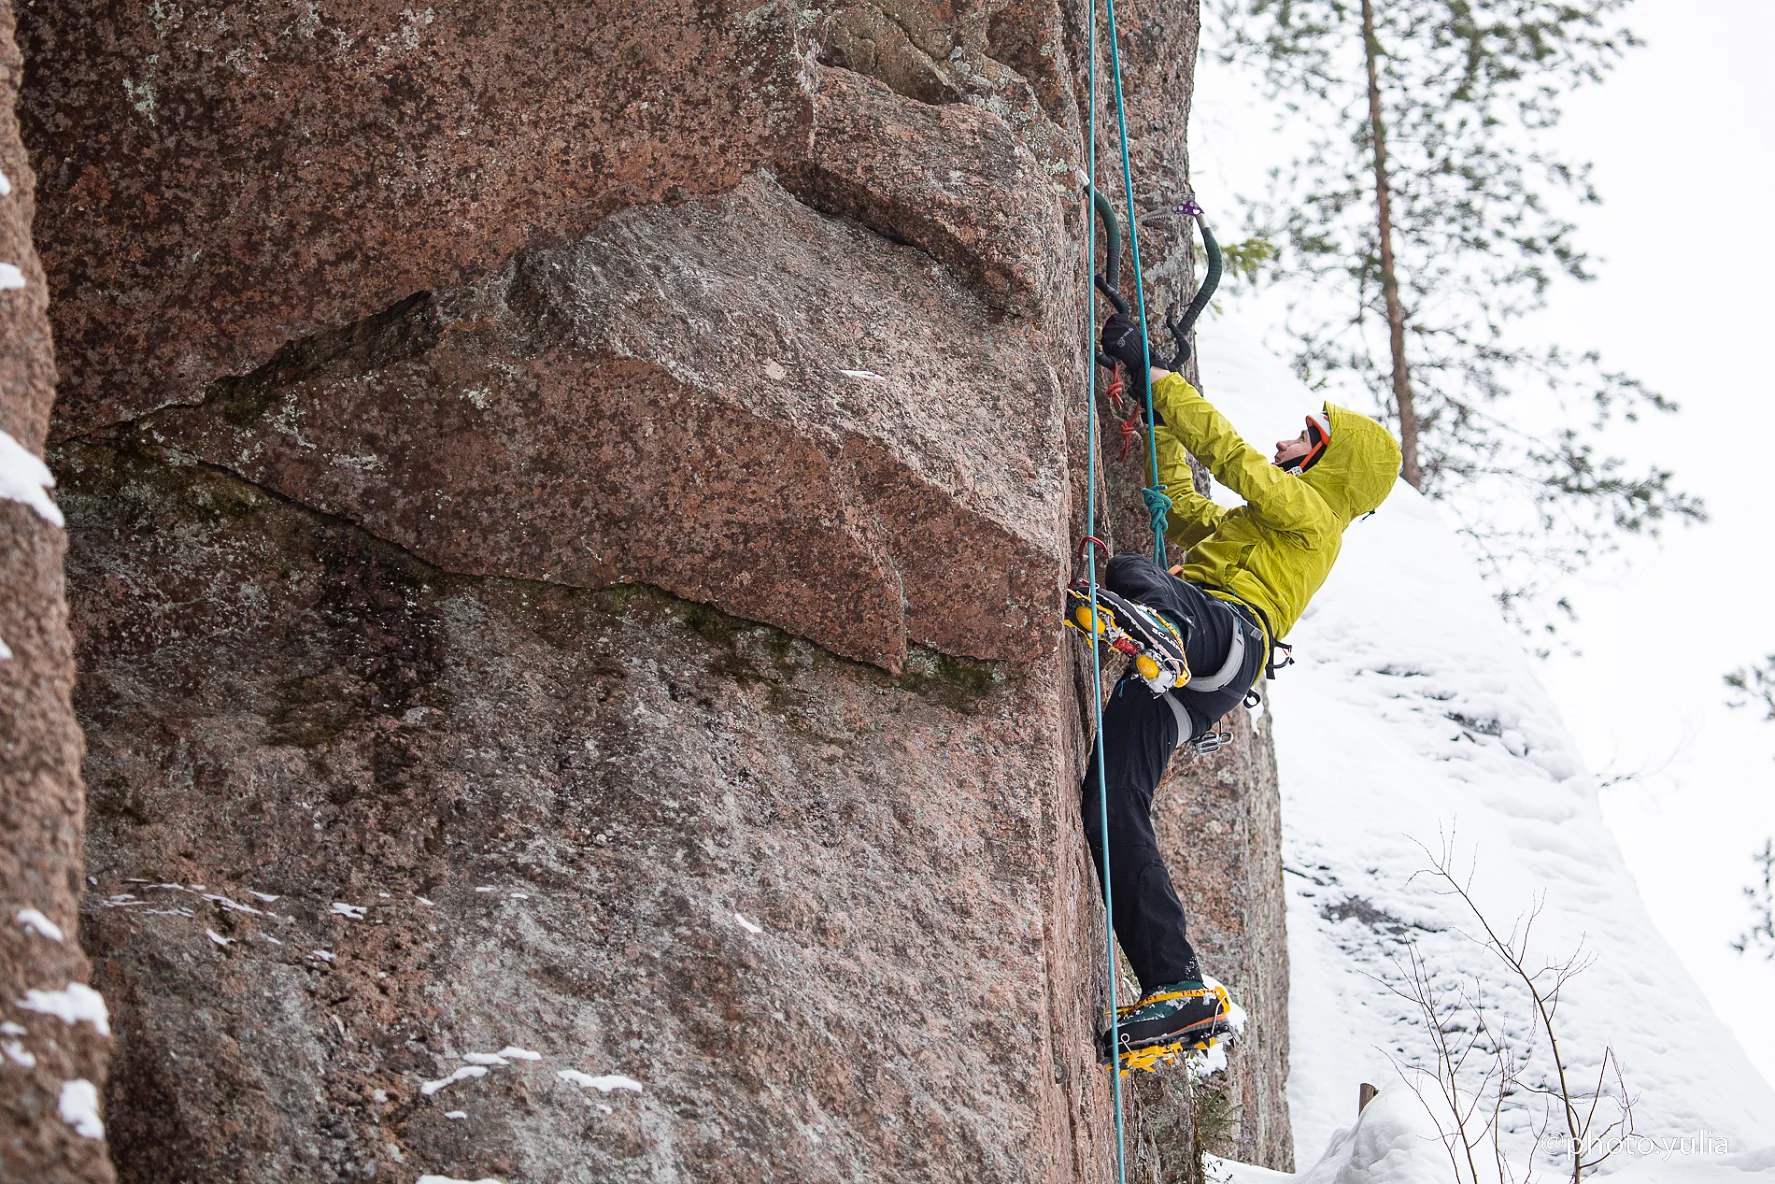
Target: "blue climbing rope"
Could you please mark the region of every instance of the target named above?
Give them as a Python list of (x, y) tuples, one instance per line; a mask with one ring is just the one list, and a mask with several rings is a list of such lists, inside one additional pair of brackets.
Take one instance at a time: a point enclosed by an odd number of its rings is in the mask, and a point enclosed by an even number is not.
[[(1114, 1105), (1117, 1184), (1126, 1184), (1123, 1099), (1119, 1057), (1118, 972), (1113, 916), (1106, 781), (1102, 742), (1103, 724), (1101, 657), (1094, 631), (1098, 620), (1097, 551), (1086, 545), (1092, 632), (1091, 646), (1091, 693), (1096, 715), (1092, 754), (1096, 765), (1099, 800), (1098, 818), (1102, 847), (1102, 869), (1109, 990), (1110, 1072)], [(1086, 303), (1084, 365), (1088, 440), (1087, 537), (1095, 537), (1098, 444), (1095, 389), (1096, 323), (1095, 286), (1095, 222), (1092, 204), (1096, 192), (1096, 126), (1097, 104), (1096, 5), (1092, 0), (1088, 39), (1089, 78), (1087, 159), (1089, 172), (1082, 221), (1086, 250), (1085, 269), (1087, 296)], [(1116, 87), (1120, 97), (1119, 64)], [(1113, 0), (1111, 24), (1113, 50)], [(1136, 249), (1136, 273), (1138, 277), (1138, 253)]]
[[(1114, 0), (1106, 0), (1107, 26), (1116, 104), (1124, 191), (1127, 207), (1129, 240), (1131, 249), (1138, 309), (1144, 382), (1151, 486), (1143, 491), (1154, 535), (1154, 561), (1161, 568), (1167, 567), (1165, 537), (1170, 501), (1159, 479), (1155, 438), (1150, 426), (1154, 422), (1152, 394), (1150, 347), (1146, 331), (1147, 320), (1132, 180), (1116, 25)], [(1092, 124), (1095, 120), (1095, 101), (1093, 96)]]

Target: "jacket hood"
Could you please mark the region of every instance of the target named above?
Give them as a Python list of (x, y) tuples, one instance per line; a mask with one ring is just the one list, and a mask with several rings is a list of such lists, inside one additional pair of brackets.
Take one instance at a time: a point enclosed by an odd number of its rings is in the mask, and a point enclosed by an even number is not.
[(1401, 447), (1389, 431), (1371, 418), (1350, 410), (1328, 404), (1324, 405), (1331, 424), (1330, 440), (1319, 460), (1299, 477), (1314, 489), (1345, 525), (1362, 515), (1379, 507), (1394, 488), (1402, 461)]

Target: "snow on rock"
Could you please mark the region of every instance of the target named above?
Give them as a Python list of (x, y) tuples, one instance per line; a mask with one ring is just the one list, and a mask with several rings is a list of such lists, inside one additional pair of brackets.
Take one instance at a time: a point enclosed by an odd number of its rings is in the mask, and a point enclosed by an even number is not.
[(493, 1178), (484, 1178), (472, 1181), (434, 1174), (428, 1174), (419, 1176), (417, 1184), (503, 1184), (503, 1182)]
[(508, 1045), (494, 1055), (511, 1060), (541, 1061), (542, 1057), (541, 1053), (513, 1045)]
[(59, 1116), (81, 1136), (90, 1139), (102, 1139), (105, 1133), (103, 1123), (100, 1117), (98, 1095), (95, 1085), (86, 1079), (76, 1079), (63, 1082), (60, 1091), (58, 1104)]
[(26, 281), (21, 271), (15, 264), (0, 262), (0, 290), (21, 289), (26, 286)]
[(210, 893), (203, 894), (204, 899), (216, 904), (225, 910), (245, 913), (253, 915), (265, 915), (263, 911), (256, 908), (239, 903), (223, 895)]
[(0, 431), (0, 497), (20, 502), (30, 507), (48, 522), (59, 527), (64, 524), (63, 515), (46, 491), (55, 486), (55, 480), (43, 461), (4, 431)]
[(332, 902), (330, 914), (346, 917), (347, 919), (358, 920), (365, 919), (365, 907), (354, 905), (344, 902)]
[(1353, 1126), (1335, 1132), (1323, 1154), (1312, 1167), (1296, 1175), (1213, 1159), (1217, 1176), (1237, 1184), (1270, 1184), (1279, 1180), (1305, 1184), (1425, 1184), (1450, 1178), (1450, 1159), (1417, 1098), (1401, 1084), (1378, 1094), (1361, 1112)]
[(34, 1067), (37, 1063), (35, 1055), (24, 1048), (22, 1042), (15, 1040), (8, 1040), (0, 1043), (0, 1050), (7, 1059), (20, 1066), (26, 1068)]
[(460, 1080), (485, 1076), (489, 1069), (480, 1065), (469, 1065), (457, 1069), (451, 1074), (441, 1079), (423, 1082), (421, 1086), (421, 1094), (429, 1096)]
[[(1418, 1105), (1395, 1066), (1426, 1066), (1430, 1052), (1414, 1007), (1393, 993), (1404, 954), (1414, 946), (1437, 984), (1483, 981), (1518, 1047), (1528, 1049), (1531, 1085), (1549, 1068), (1544, 1044), (1529, 1024), (1527, 994), (1471, 936), (1476, 922), (1457, 898), (1422, 873), (1434, 855), (1450, 850), (1480, 909), (1506, 932), (1537, 903), (1533, 958), (1561, 960), (1580, 950), (1594, 961), (1567, 986), (1558, 1015), (1562, 1050), (1578, 1077), (1595, 1077), (1605, 1047), (1619, 1058), (1640, 1136), (1673, 1140), (1714, 1131), (1735, 1154), (1775, 1142), (1775, 1096), (1658, 935), (1598, 808), (1597, 789), (1515, 634), (1503, 624), (1467, 552), (1433, 505), (1402, 483), (1374, 517), (1350, 526), (1337, 567), (1291, 636), (1297, 662), (1272, 683), (1287, 870), (1292, 1070), (1288, 1087), (1298, 1162), (1312, 1163), (1324, 1147), (1371, 1165), (1334, 1176), (1340, 1181), (1393, 1179), (1401, 1145), (1389, 1135), (1402, 1099)], [(1277, 359), (1220, 318), (1202, 326), (1203, 393), (1257, 446), (1295, 434), (1319, 401)], [(1364, 1081), (1382, 1086), (1382, 1114), (1345, 1131)], [(1507, 1122), (1516, 1149), (1529, 1139), (1524, 1112)]]
[(471, 1053), (462, 1054), (461, 1059), (472, 1065), (491, 1066), (503, 1066), (511, 1063), (503, 1055), (487, 1053)]
[(744, 929), (748, 932), (755, 935), (762, 934), (763, 928), (756, 923), (748, 919), (736, 911), (733, 915), (736, 922)]
[(84, 984), (71, 982), (63, 990), (49, 991), (34, 989), (27, 990), (25, 999), (18, 1001), (17, 1006), (30, 1011), (55, 1016), (71, 1026), (81, 1021), (90, 1022), (100, 1035), (107, 1036), (111, 1034), (105, 1001), (99, 993)]
[(48, 939), (59, 943), (64, 941), (64, 934), (60, 927), (50, 920), (39, 910), (29, 907), (18, 909), (15, 920), (26, 929)]
[(594, 1088), (604, 1093), (617, 1089), (631, 1090), (638, 1093), (643, 1092), (642, 1084), (624, 1075), (593, 1076), (577, 1070), (569, 1069), (558, 1071), (556, 1075), (559, 1079), (584, 1088)]

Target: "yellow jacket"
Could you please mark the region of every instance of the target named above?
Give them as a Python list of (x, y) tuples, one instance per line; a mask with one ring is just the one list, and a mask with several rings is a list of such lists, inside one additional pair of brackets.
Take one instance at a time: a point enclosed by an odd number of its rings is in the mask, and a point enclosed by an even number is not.
[[(1401, 448), (1384, 426), (1358, 413), (1326, 404), (1332, 432), (1319, 460), (1303, 474), (1287, 474), (1241, 438), (1229, 422), (1184, 379), (1172, 373), (1154, 384), (1153, 403), (1165, 422), (1154, 429), (1159, 476), (1173, 502), (1166, 539), (1187, 552), (1180, 578), (1224, 595), (1229, 594), (1263, 611), (1275, 633), (1271, 643), (1285, 638), (1328, 575), (1340, 552), (1342, 533), (1352, 520), (1380, 506), (1393, 488), (1401, 461)], [(1227, 510), (1195, 492), (1185, 450), (1196, 457), (1220, 483), (1245, 500), (1245, 505)]]

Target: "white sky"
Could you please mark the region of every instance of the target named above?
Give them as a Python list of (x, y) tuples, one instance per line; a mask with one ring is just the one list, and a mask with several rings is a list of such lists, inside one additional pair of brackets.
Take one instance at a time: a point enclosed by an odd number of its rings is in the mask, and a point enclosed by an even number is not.
[[(1558, 290), (1537, 331), (1579, 351), (1589, 348), (1683, 405), (1683, 412), (1618, 441), (1622, 451), (1675, 470), (1680, 486), (1706, 498), (1713, 521), (1631, 551), (1632, 565), (1572, 588), (1581, 620), (1566, 633), (1579, 652), (1556, 655), (1542, 665), (1542, 676), (1594, 770), (1637, 776), (1604, 791), (1604, 809), (1659, 928), (1766, 1077), (1775, 1080), (1775, 964), (1738, 955), (1726, 944), (1751, 921), (1742, 890), (1755, 872), (1750, 856), (1775, 829), (1775, 726), (1750, 709), (1728, 710), (1721, 675), (1775, 651), (1775, 502), (1765, 490), (1775, 463), (1775, 233), (1767, 227), (1775, 204), (1775, 73), (1766, 56), (1775, 39), (1775, 4), (1764, 0), (1637, 0), (1626, 20), (1650, 44), (1632, 54), (1604, 86), (1570, 96), (1558, 144), (1592, 163), (1605, 204), (1580, 213), (1581, 243), (1598, 260), (1599, 280)], [(1288, 147), (1250, 81), (1203, 58), (1191, 128), (1193, 183), (1225, 239), (1241, 237), (1234, 194), (1260, 195), (1266, 169), (1285, 162)], [(1266, 336), (1275, 310), (1245, 298), (1222, 305)]]

